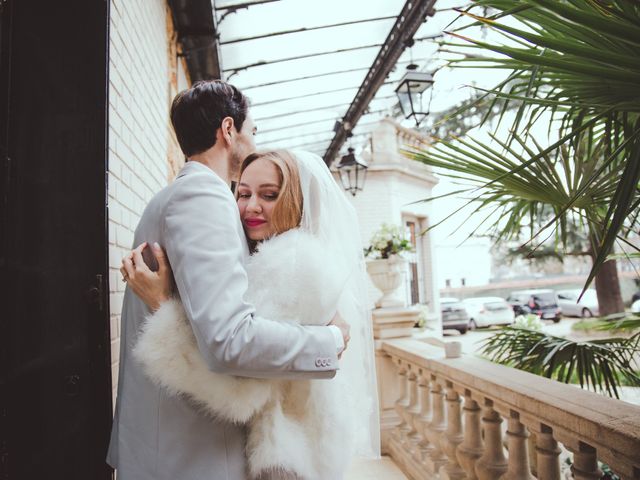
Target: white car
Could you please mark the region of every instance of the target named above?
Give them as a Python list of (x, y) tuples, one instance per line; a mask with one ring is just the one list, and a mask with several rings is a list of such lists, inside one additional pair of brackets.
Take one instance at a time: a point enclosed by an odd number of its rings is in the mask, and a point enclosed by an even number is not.
[(578, 303), (579, 294), (583, 291), (580, 289), (571, 289), (569, 290), (560, 290), (556, 292), (558, 300), (558, 304), (561, 308), (564, 315), (569, 316), (588, 318), (599, 315), (599, 307), (596, 290), (594, 289), (588, 289)]
[(493, 325), (508, 325), (513, 323), (515, 317), (514, 312), (511, 306), (505, 299), (498, 297), (479, 297), (475, 298), (464, 299), (463, 302), (469, 314), (469, 328), (474, 329), (480, 327), (487, 327)]

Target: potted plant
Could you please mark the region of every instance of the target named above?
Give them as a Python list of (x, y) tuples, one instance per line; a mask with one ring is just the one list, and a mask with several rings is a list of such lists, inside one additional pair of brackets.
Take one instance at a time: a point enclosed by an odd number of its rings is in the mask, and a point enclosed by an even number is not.
[(373, 234), (369, 246), (364, 250), (367, 258), (367, 271), (374, 284), (384, 295), (374, 304), (379, 308), (404, 306), (404, 301), (396, 297), (395, 293), (400, 285), (405, 274), (407, 260), (401, 255), (406, 252), (412, 252), (413, 248), (402, 227), (382, 224), (381, 228)]

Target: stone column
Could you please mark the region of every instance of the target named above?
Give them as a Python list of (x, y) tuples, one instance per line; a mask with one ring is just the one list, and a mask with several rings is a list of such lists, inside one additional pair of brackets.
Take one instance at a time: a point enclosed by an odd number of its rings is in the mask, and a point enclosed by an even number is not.
[(408, 379), (409, 387), (409, 403), (407, 409), (405, 410), (406, 422), (409, 426), (409, 430), (407, 433), (408, 451), (412, 457), (419, 458), (419, 444), (421, 440), (421, 436), (417, 428), (417, 422), (420, 412), (420, 404), (418, 392), (417, 372), (415, 366), (409, 365)]
[(475, 473), (475, 465), (478, 459), (482, 456), (483, 450), (483, 445), (481, 435), (481, 431), (480, 416), (481, 410), (476, 401), (471, 398), (471, 391), (465, 390), (464, 415), (464, 437), (463, 442), (459, 445), (456, 453), (459, 462), (466, 474), (469, 480), (475, 480), (478, 478)]
[(394, 430), (393, 435), (393, 439), (397, 441), (399, 444), (404, 445), (407, 440), (407, 433), (409, 432), (410, 428), (406, 421), (405, 412), (409, 404), (409, 395), (407, 375), (408, 369), (408, 364), (399, 359), (397, 360), (398, 370), (398, 375), (400, 380), (402, 396), (395, 402), (395, 410), (400, 420), (400, 422)]
[(596, 449), (581, 442), (578, 450), (571, 450), (574, 455), (573, 463), (571, 470), (576, 480), (597, 480), (602, 477), (603, 473), (598, 466)]
[(482, 420), (484, 435), (484, 442), (485, 448), (483, 454), (476, 463), (475, 468), (475, 473), (479, 480), (496, 480), (507, 471), (508, 464), (504, 452), (502, 441), (502, 433), (501, 429), (502, 419), (499, 413), (493, 407), (493, 401), (485, 398), (485, 403)]
[(542, 425), (541, 431), (536, 434), (536, 460), (537, 466), (536, 470), (538, 479), (559, 480), (561, 479), (559, 455), (561, 451), (556, 440), (554, 439), (551, 428), (545, 425)]
[(521, 423), (517, 412), (511, 410), (508, 422), (507, 438), (508, 436), (508, 449), (509, 455), (507, 472), (499, 480), (535, 480), (531, 474), (530, 469), (527, 439), (529, 435), (525, 426)]
[(458, 447), (463, 441), (462, 425), (461, 406), (461, 399), (451, 382), (446, 382), (447, 389), (446, 394), (447, 429), (442, 438), (442, 445), (444, 453), (448, 456), (448, 460), (441, 474), (442, 478), (448, 480), (462, 480), (467, 478), (457, 459), (456, 451)]
[(437, 472), (429, 470), (428, 460), (435, 447), (430, 443), (427, 431), (428, 427), (432, 420), (432, 410), (430, 388), (430, 374), (421, 369), (419, 372), (418, 382), (418, 386), (420, 393), (420, 413), (417, 419), (418, 430), (421, 435), (421, 440), (419, 444), (420, 459), (419, 461), (427, 473), (434, 474)]
[(426, 427), (425, 432), (430, 443), (433, 447), (426, 462), (428, 471), (438, 473), (441, 467), (446, 464), (447, 458), (441, 447), (441, 438), (446, 429), (444, 402), (444, 393), (441, 386), (432, 375), (431, 380), (431, 399), (433, 411), (431, 423)]

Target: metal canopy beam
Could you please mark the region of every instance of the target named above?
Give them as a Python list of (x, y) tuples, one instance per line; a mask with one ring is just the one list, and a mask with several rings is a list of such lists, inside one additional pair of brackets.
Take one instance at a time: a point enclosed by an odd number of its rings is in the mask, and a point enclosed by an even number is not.
[[(348, 103), (349, 102), (332, 105), (306, 109), (274, 115), (266, 117), (258, 117), (253, 120), (256, 121), (260, 121), (267, 120), (289, 116), (297, 114), (323, 110), (342, 107), (350, 104)], [(377, 100), (382, 100), (392, 98), (396, 95), (388, 95), (390, 96), (381, 97)]]
[(436, 0), (407, 0), (395, 23), (386, 39), (355, 97), (342, 121), (340, 126), (324, 155), (324, 160), (327, 165), (331, 165), (348, 136), (349, 131), (344, 128), (344, 124), (355, 126), (376, 93), (396, 64), (401, 55), (420, 26), (426, 19), (428, 15), (434, 15), (433, 6)]
[(325, 72), (317, 74), (275, 81), (260, 84), (252, 85), (246, 87), (242, 87), (243, 92), (250, 89), (260, 88), (265, 87), (287, 83), (306, 80), (345, 73), (357, 72), (358, 71), (368, 70), (371, 67), (363, 67), (341, 70), (329, 72)]
[(208, 79), (222, 79), (222, 72), (219, 47), (217, 40), (217, 24), (211, 6), (211, 0), (168, 0), (172, 15), (174, 24), (182, 50), (181, 56), (185, 57), (190, 77), (192, 82)]
[[(278, 145), (272, 145), (278, 142), (264, 142), (264, 144), (261, 144), (261, 147), (265, 146), (269, 148), (281, 148), (294, 149), (303, 147), (316, 146), (320, 146), (324, 144), (330, 140), (330, 136), (328, 138), (321, 140), (293, 145), (294, 146), (287, 145), (284, 147), (278, 147)], [(357, 137), (369, 135), (371, 132), (362, 132), (354, 134), (353, 133), (353, 137)]]
[[(300, 123), (289, 124), (278, 127), (265, 130), (259, 130), (259, 134), (269, 133), (286, 129), (290, 128), (306, 126), (316, 124), (327, 122), (335, 122), (335, 116), (331, 116), (323, 119), (312, 121)], [(377, 110), (369, 112), (366, 115), (381, 113), (386, 112), (386, 109), (380, 109), (382, 110)]]
[[(242, 91), (246, 92), (247, 90), (289, 83), (311, 79), (340, 74), (369, 70), (370, 66), (362, 67), (326, 72), (305, 76), (273, 81), (270, 82), (242, 87)], [(396, 65), (415, 63), (423, 61), (430, 60), (430, 58), (419, 58), (421, 59), (410, 60), (399, 62)], [(421, 40), (419, 38), (415, 41)]]
[[(252, 107), (256, 107), (261, 106), (283, 102), (293, 100), (321, 95), (326, 94), (342, 92), (356, 89), (359, 87), (357, 85), (355, 86), (345, 87), (334, 89), (318, 91), (301, 95), (286, 97), (279, 98), (253, 104), (252, 103)], [(393, 82), (384, 82), (384, 84), (389, 84)]]
[[(330, 133), (325, 131), (316, 131), (311, 133), (299, 134), (295, 135), (295, 139), (301, 139), (305, 137), (309, 137), (316, 136), (323, 134)], [(269, 144), (292, 139), (291, 134), (286, 136), (267, 140), (263, 143)], [(374, 121), (372, 122), (368, 122), (359, 124), (357, 128), (362, 128), (373, 125), (378, 123), (378, 121)], [(327, 138), (322, 141), (327, 141), (332, 138)], [(288, 128), (292, 128), (290, 125)], [(298, 125), (293, 126), (297, 127)]]
[(351, 47), (329, 51), (319, 52), (290, 57), (266, 61), (260, 61), (255, 63), (222, 70), (225, 72), (232, 72), (231, 76), (240, 72), (246, 70), (260, 66), (268, 65), (296, 60), (342, 53), (378, 47), (383, 46), (383, 44), (371, 44), (369, 45)]
[(393, 19), (397, 17), (394, 16), (384, 16), (386, 17), (381, 17), (351, 21), (312, 27), (303, 27), (296, 29), (280, 31), (261, 35), (233, 39), (221, 42), (220, 45), (225, 45), (273, 37), (285, 35), (305, 32), (338, 27), (364, 23)]
[(233, 10), (233, 11), (246, 8), (257, 5), (276, 2), (281, 0), (256, 0), (258, 1), (253, 1), (234, 4), (219, 7), (215, 5), (215, 10), (218, 11)]

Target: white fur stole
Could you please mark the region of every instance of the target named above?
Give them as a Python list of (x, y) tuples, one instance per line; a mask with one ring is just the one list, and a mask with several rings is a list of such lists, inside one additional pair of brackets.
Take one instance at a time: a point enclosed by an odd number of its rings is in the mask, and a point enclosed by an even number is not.
[[(185, 394), (200, 404), (207, 413), (234, 422), (249, 422), (247, 453), (250, 476), (255, 479), (266, 472), (276, 479), (280, 471), (293, 472), (303, 480), (334, 480), (341, 477), (351, 457), (349, 438), (349, 419), (341, 402), (346, 388), (339, 374), (332, 380), (297, 380), (293, 381), (252, 379), (214, 373), (209, 370), (200, 353), (193, 333), (181, 304), (173, 300), (164, 304), (144, 325), (134, 349), (134, 356), (141, 364), (147, 376), (172, 394)], [(297, 322), (309, 325), (327, 324), (334, 315), (344, 277), (339, 268), (324, 254), (321, 243), (311, 235), (295, 229), (263, 242), (248, 263), (249, 289), (245, 298), (254, 305), (259, 316), (281, 321)]]

